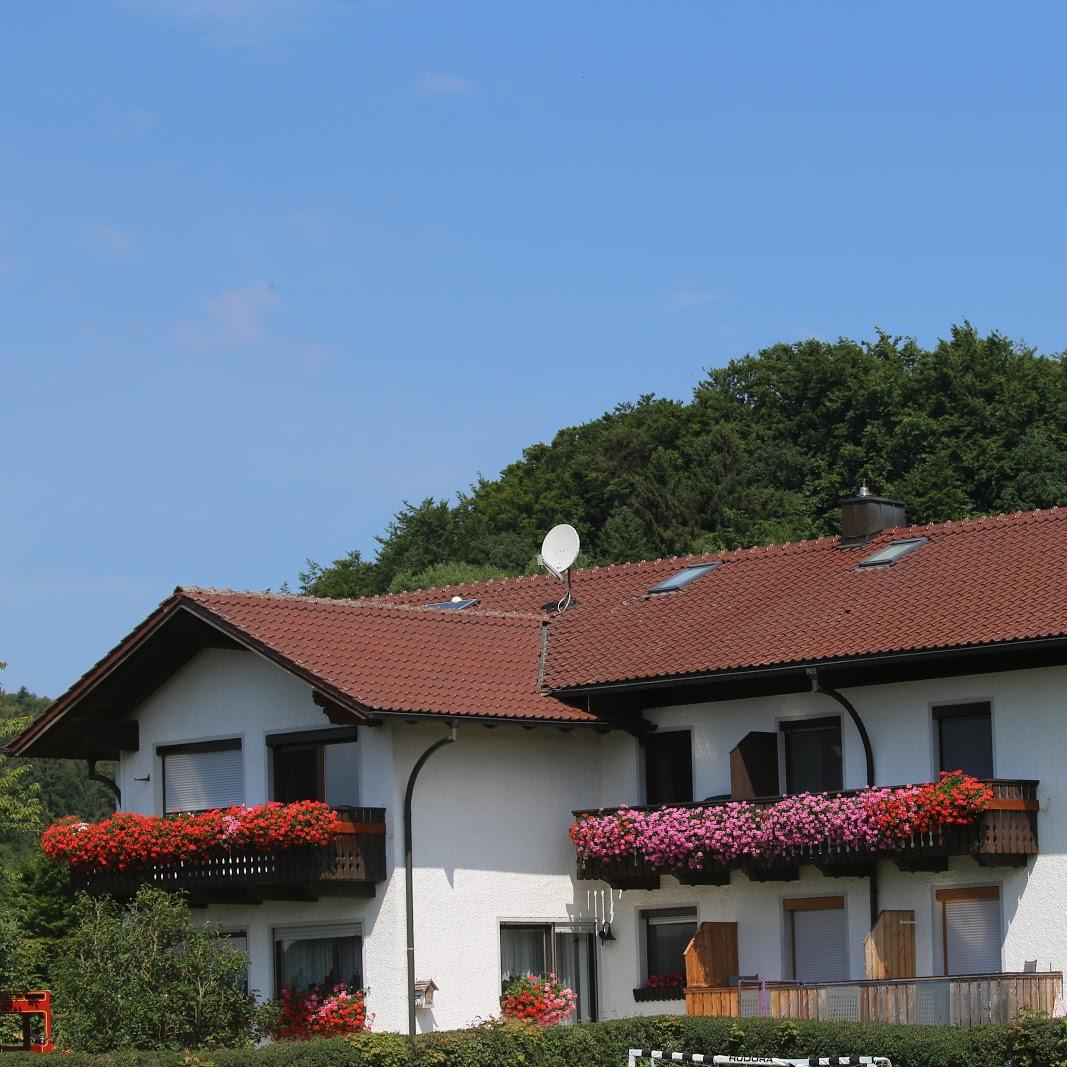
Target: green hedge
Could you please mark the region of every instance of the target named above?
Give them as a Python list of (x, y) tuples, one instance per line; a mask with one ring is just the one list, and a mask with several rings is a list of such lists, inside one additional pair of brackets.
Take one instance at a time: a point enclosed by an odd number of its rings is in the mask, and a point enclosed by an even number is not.
[[(1067, 1021), (1033, 1018), (1011, 1025), (969, 1029), (849, 1023), (828, 1023), (751, 1019), (739, 1020), (666, 1016), (548, 1028), (492, 1026), (420, 1036), (412, 1058), (406, 1040), (395, 1034), (369, 1034), (350, 1039), (280, 1044), (256, 1050), (177, 1053), (68, 1054), (56, 1060), (56, 1067), (405, 1067), (594, 1067), (625, 1067), (627, 1048), (636, 1047), (693, 1052), (791, 1056), (864, 1054), (889, 1056), (895, 1067), (1067, 1067)], [(14, 1054), (3, 1057), (3, 1067), (43, 1067), (52, 1058)]]

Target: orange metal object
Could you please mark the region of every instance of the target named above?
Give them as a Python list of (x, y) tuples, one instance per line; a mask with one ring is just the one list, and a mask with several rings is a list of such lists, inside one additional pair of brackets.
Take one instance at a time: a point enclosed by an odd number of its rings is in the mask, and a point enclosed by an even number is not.
[[(54, 1051), (52, 1027), (52, 1015), (51, 994), (47, 991), (12, 993), (0, 992), (0, 1014), (20, 1015), (22, 1025), (22, 1045), (0, 1046), (0, 1051), (25, 1051), (43, 1053)], [(42, 1032), (40, 1041), (34, 1041), (33, 1026), (35, 1017), (39, 1017)]]

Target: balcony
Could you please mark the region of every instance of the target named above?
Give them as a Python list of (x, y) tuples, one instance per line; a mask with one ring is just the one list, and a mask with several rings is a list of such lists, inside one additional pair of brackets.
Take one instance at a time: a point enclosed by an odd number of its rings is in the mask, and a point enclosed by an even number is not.
[(292, 900), (313, 901), (325, 896), (373, 897), (376, 884), (385, 878), (385, 808), (348, 808), (339, 810), (342, 820), (339, 833), (328, 844), (319, 846), (302, 845), (271, 852), (237, 850), (202, 860), (185, 860), (121, 870), (72, 870), (74, 890), (129, 899), (143, 884), (188, 893), (191, 904), (230, 903), (256, 903), (266, 900)]
[(1001, 972), (919, 978), (915, 973), (915, 911), (882, 911), (865, 941), (865, 979), (806, 983), (796, 981), (760, 980), (760, 976), (739, 976), (738, 924), (734, 922), (703, 922), (684, 951), (686, 984), (683, 993), (687, 1015), (739, 1018), (746, 1017), (936, 1025), (964, 1027), (1010, 1022), (1022, 1011), (1037, 1011), (1051, 1015), (1062, 988), (1062, 973), (1051, 971)]
[[(914, 835), (890, 849), (873, 849), (826, 840), (817, 845), (793, 848), (771, 858), (747, 856), (727, 863), (707, 861), (676, 866), (651, 864), (635, 850), (630, 855), (598, 858), (579, 855), (577, 878), (606, 881), (614, 889), (657, 889), (663, 874), (670, 874), (686, 885), (728, 885), (732, 871), (741, 871), (753, 881), (796, 881), (802, 866), (812, 866), (832, 877), (867, 875), (878, 860), (892, 861), (901, 871), (945, 871), (951, 857), (969, 856), (982, 866), (1022, 866), (1038, 852), (1036, 780), (995, 779), (986, 781), (994, 798), (971, 824), (942, 826), (937, 832)], [(727, 799), (657, 807), (641, 807), (575, 811), (577, 820), (627, 811), (648, 813), (673, 809), (690, 810), (718, 808), (734, 802)], [(744, 802), (763, 809), (779, 802), (781, 796)], [(826, 798), (858, 796), (863, 790), (850, 790), (818, 795)]]
[(811, 984), (742, 982), (733, 987), (691, 986), (684, 989), (687, 1015), (743, 1018), (747, 1017), (937, 1025), (963, 1027), (1010, 1022), (1022, 1011), (1035, 1011), (1051, 1015), (1064, 978), (1060, 972), (1027, 972), (911, 979)]

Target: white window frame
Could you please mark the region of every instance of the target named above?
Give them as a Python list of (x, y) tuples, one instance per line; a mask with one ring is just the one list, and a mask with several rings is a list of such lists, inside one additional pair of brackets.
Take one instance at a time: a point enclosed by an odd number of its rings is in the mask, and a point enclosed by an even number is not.
[(245, 938), (245, 950), (244, 954), (246, 958), (245, 992), (250, 991), (251, 968), (251, 939), (248, 927), (242, 926), (229, 926), (225, 925), (218, 928), (219, 934), (229, 940), (241, 937)]
[[(663, 735), (674, 733), (689, 733), (690, 769), (693, 797), (693, 801), (697, 799), (698, 794), (696, 770), (696, 757), (694, 741), (695, 737), (695, 728), (693, 724), (667, 726), (661, 723), (653, 734)], [(639, 789), (643, 798), (643, 803), (648, 804), (645, 746), (637, 740), (638, 758)]]
[(648, 979), (648, 952), (647, 943), (649, 918), (659, 915), (660, 923), (653, 919), (653, 925), (669, 925), (672, 918), (662, 913), (669, 912), (692, 912), (692, 917), (677, 915), (673, 917), (676, 924), (692, 921), (699, 931), (700, 917), (699, 907), (694, 903), (683, 903), (650, 908), (642, 908), (637, 911), (638, 935), (638, 979), (637, 986), (643, 986)]
[(954, 697), (945, 699), (931, 700), (927, 702), (927, 714), (930, 732), (930, 781), (937, 781), (940, 770), (940, 745), (939, 722), (934, 716), (934, 709), (938, 708), (978, 704), (984, 703), (989, 705), (993, 772), (993, 776), (997, 778), (998, 764), (997, 721), (996, 701), (989, 695), (977, 695), (972, 697)]
[(777, 735), (779, 779), (779, 795), (783, 797), (787, 795), (787, 755), (785, 742), (787, 729), (792, 725), (805, 722), (834, 719), (838, 719), (841, 741), (842, 789), (848, 788), (848, 770), (846, 733), (843, 713), (830, 711), (824, 714), (810, 714), (790, 716), (780, 716), (775, 719), (775, 730)]
[(279, 992), (278, 953), (278, 940), (283, 939), (297, 941), (329, 938), (336, 939), (355, 936), (360, 940), (360, 971), (364, 988), (368, 987), (366, 971), (366, 936), (363, 923), (357, 920), (353, 922), (281, 925), (270, 927), (270, 938), (272, 985), (276, 996)]
[[(350, 743), (356, 743), (356, 770), (357, 803), (349, 807), (364, 807), (365, 774), (364, 769), (365, 735), (355, 727), (341, 727), (316, 729), (290, 729), (272, 730), (265, 733), (264, 738), (266, 780), (268, 784), (268, 794), (271, 800), (275, 800), (275, 752), (277, 748), (306, 743), (324, 745)], [(328, 738), (329, 733), (346, 733), (350, 730), (355, 730), (354, 736), (347, 738), (338, 737)], [(312, 740), (310, 735), (321, 735)]]
[[(845, 931), (845, 948), (846, 976), (844, 980), (851, 980), (852, 968), (852, 956), (850, 938), (849, 909), (848, 893), (812, 895), (792, 894), (783, 895), (780, 899), (780, 910), (782, 917), (782, 961), (781, 972), (783, 979), (796, 981), (794, 920), (793, 915), (795, 911), (814, 910), (842, 911)], [(820, 908), (814, 906), (814, 902), (841, 899), (841, 907), (832, 906)], [(789, 902), (796, 901), (813, 901), (806, 907), (790, 907)]]
[(935, 933), (933, 939), (935, 954), (934, 967), (937, 974), (952, 978), (948, 971), (947, 948), (945, 941), (946, 920), (943, 900), (938, 895), (944, 892), (976, 895), (970, 899), (989, 899), (990, 891), (995, 891), (998, 904), (1000, 947), (1000, 957), (997, 971), (987, 973), (1002, 973), (1004, 965), (1004, 941), (1006, 933), (1004, 886), (994, 881), (980, 884), (955, 885), (951, 884), (935, 886), (931, 889), (933, 908), (933, 925)]
[[(232, 746), (240, 752), (241, 769), (240, 780), (242, 803), (247, 803), (247, 749), (244, 734), (230, 734), (160, 742), (154, 746), (153, 760), (159, 785), (155, 792), (155, 802), (160, 815), (174, 814), (167, 811), (165, 759), (168, 754), (177, 754), (183, 749), (194, 749), (201, 746), (204, 751), (210, 751), (212, 746)], [(215, 810), (211, 808), (187, 810)]]

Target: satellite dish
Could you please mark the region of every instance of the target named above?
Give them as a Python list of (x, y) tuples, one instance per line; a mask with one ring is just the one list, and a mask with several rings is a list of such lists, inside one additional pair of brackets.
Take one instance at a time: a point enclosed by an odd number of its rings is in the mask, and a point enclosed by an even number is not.
[(571, 525), (561, 524), (552, 528), (545, 537), (541, 549), (541, 564), (559, 580), (563, 580), (564, 576), (576, 560), (580, 547), (580, 540), (577, 532)]

